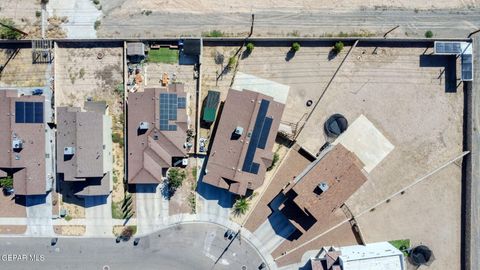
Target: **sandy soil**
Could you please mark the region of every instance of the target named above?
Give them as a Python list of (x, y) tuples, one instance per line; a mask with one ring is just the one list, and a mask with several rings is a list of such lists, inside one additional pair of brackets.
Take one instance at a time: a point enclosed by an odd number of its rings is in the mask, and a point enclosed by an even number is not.
[(26, 232), (27, 226), (25, 225), (0, 225), (0, 234), (22, 234)]
[(16, 50), (13, 48), (0, 48), (0, 64), (6, 66), (0, 75), (0, 87), (13, 86), (33, 87), (36, 86), (44, 86), (47, 79), (47, 64), (32, 64), (32, 49), (19, 49), (17, 54), (7, 63), (7, 61)]
[[(376, 7), (380, 8), (385, 7), (429, 9), (446, 8), (460, 8), (477, 7), (480, 3), (475, 0), (469, 0), (465, 1), (459, 0), (447, 1), (449, 0), (425, 1), (397, 0), (371, 0), (367, 2), (358, 0), (340, 1), (297, 0), (276, 0), (258, 1), (252, 0), (240, 1), (226, 0), (222, 1), (208, 0), (201, 0), (197, 1), (191, 0), (182, 1), (166, 0), (144, 0), (134, 1), (118, 0), (111, 2), (116, 2), (117, 9), (111, 14), (122, 14), (144, 10), (150, 10), (154, 12), (183, 13), (203, 13), (226, 12), (252, 12), (267, 10), (275, 10), (282, 11), (287, 10), (308, 11), (322, 9), (349, 10), (356, 9), (361, 9), (367, 7)], [(109, 8), (114, 7), (110, 3)]]
[(0, 217), (26, 217), (26, 210), (25, 206), (15, 203), (15, 196), (13, 195), (8, 196), (4, 196), (0, 189)]
[(69, 226), (65, 225), (54, 225), (54, 232), (59, 235), (70, 236), (80, 236), (84, 235), (86, 231), (86, 227), (83, 225), (73, 225)]
[(186, 169), (187, 175), (187, 179), (183, 183), (181, 187), (175, 192), (174, 196), (171, 197), (169, 203), (169, 215), (172, 215), (184, 213), (190, 213), (194, 212), (193, 206), (190, 202), (191, 196), (195, 196), (195, 191), (194, 191), (196, 184), (196, 180), (194, 177), (192, 169), (196, 167), (196, 163), (194, 158), (189, 158), (189, 164)]

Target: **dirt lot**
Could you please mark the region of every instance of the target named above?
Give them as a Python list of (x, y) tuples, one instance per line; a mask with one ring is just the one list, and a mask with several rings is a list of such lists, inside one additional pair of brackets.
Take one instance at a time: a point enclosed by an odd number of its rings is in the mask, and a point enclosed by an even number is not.
[[(298, 143), (315, 154), (326, 140), (323, 134), (323, 123), (332, 113), (342, 113), (351, 123), (361, 114), (365, 115), (375, 126), (395, 147), (386, 158), (371, 171), (366, 182), (346, 203), (355, 216), (359, 213), (442, 165), (462, 152), (463, 96), (462, 84), (458, 85), (457, 92), (446, 92), (444, 67), (436, 60), (421, 55), (431, 53), (431, 49), (421, 48), (376, 48), (376, 55), (372, 53), (375, 49), (371, 47), (358, 47), (344, 65), (298, 139)], [(369, 212), (359, 218), (359, 226), (368, 242), (408, 238), (415, 244), (424, 243), (435, 249), (436, 265), (445, 265), (453, 269), (459, 264), (460, 244), (460, 207), (461, 167), (457, 164), (453, 164), (403, 195), (380, 207), (373, 212)], [(427, 233), (435, 228), (442, 233)], [(443, 248), (449, 242), (449, 251)]]
[(86, 231), (86, 227), (83, 225), (70, 225), (72, 226), (64, 225), (54, 225), (54, 232), (59, 235), (70, 236), (79, 236), (84, 235)]
[[(331, 47), (303, 47), (292, 57), (288, 54), (290, 47), (263, 47), (257, 46), (251, 54), (247, 57), (241, 57), (237, 70), (238, 71), (283, 84), (288, 85), (290, 88), (286, 106), (282, 118), (282, 123), (290, 125), (294, 130), (303, 123), (307, 114), (314, 107), (307, 107), (305, 103), (309, 100), (316, 100), (338, 66), (344, 54), (344, 52), (332, 59), (328, 60)], [(202, 68), (202, 94), (206, 95), (207, 91), (213, 89), (221, 92), (221, 100), (225, 100), (232, 78), (233, 72), (226, 73), (217, 83), (215, 78), (221, 73), (228, 61), (229, 57), (233, 55), (238, 48), (236, 47), (204, 47), (203, 63)], [(224, 56), (224, 64), (219, 64), (215, 61), (217, 53)]]
[(170, 198), (169, 205), (169, 215), (172, 215), (186, 213), (195, 213), (196, 207), (195, 194), (197, 173), (196, 168), (196, 158), (189, 158), (189, 164), (186, 169), (187, 175), (187, 179), (185, 180), (180, 188), (176, 190), (175, 194)]
[(26, 232), (27, 226), (25, 225), (0, 225), (0, 234), (22, 234)]
[(0, 218), (3, 217), (26, 217), (26, 210), (25, 206), (16, 203), (15, 200), (15, 196), (13, 195), (8, 196), (4, 196), (3, 193), (0, 193)]
[(112, 134), (118, 134), (118, 141), (113, 143), (113, 157), (114, 161), (113, 172), (113, 183), (112, 202), (118, 202), (123, 200), (124, 161), (123, 129), (124, 127), (123, 98), (123, 47), (119, 44), (103, 44), (100, 46), (93, 44), (59, 44), (56, 56), (56, 106), (74, 106), (83, 107), (85, 100), (90, 97), (95, 101), (106, 101), (108, 106), (108, 113), (112, 118)]
[[(8, 45), (2, 45), (0, 48), (0, 65), (5, 65), (4, 69), (0, 74), (0, 87), (16, 86), (25, 87), (44, 86), (50, 77), (50, 70), (46, 64), (32, 64), (32, 52), (31, 48), (19, 48), (18, 51), (13, 47), (8, 47)], [(13, 54), (15, 57), (10, 58)], [(11, 61), (8, 61), (9, 57)]]

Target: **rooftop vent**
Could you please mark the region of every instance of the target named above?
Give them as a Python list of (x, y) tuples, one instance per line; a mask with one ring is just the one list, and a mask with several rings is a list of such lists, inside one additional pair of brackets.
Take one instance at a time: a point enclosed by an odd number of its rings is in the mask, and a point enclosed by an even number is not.
[(242, 135), (244, 130), (243, 127), (237, 126), (235, 129), (234, 133), (239, 136), (240, 136)]
[(149, 123), (147, 122), (141, 122), (139, 126), (139, 129), (142, 130), (148, 130), (149, 126)]
[(71, 156), (69, 155), (74, 155), (75, 153), (75, 148), (73, 147), (65, 147), (64, 150), (64, 155)]
[(329, 187), (327, 183), (323, 182), (320, 182), (316, 187), (314, 192), (319, 195), (320, 195), (328, 190)]
[(23, 144), (22, 140), (18, 139), (13, 139), (12, 142), (12, 146), (13, 150), (19, 150), (23, 148)]

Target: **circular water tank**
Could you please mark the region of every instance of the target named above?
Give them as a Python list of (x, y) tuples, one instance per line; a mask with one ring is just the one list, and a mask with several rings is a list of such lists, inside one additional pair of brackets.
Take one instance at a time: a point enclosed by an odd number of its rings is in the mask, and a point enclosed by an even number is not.
[(348, 126), (348, 122), (346, 118), (343, 115), (339, 114), (334, 114), (328, 118), (324, 125), (325, 133), (326, 131), (327, 136), (332, 137), (337, 137), (346, 130)]
[(409, 256), (412, 263), (416, 266), (424, 265), (428, 263), (431, 260), (432, 256), (432, 252), (427, 246), (421, 245), (414, 248), (410, 251), (410, 256)]

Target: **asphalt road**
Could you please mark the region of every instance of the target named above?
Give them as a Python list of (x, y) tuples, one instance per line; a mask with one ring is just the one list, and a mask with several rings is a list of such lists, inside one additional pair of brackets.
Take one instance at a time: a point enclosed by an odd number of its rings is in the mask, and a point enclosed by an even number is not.
[[(255, 12), (255, 26), (254, 35), (259, 36), (298, 35), (314, 35), (318, 36), (328, 33), (337, 34), (341, 31), (349, 33), (364, 30), (375, 34), (383, 33), (396, 26), (401, 26), (390, 34), (396, 36), (417, 36), (422, 37), (428, 29), (434, 32), (435, 37), (454, 37), (463, 38), (473, 31), (480, 28), (480, 8), (475, 9), (420, 11), (397, 9), (389, 10), (380, 10), (370, 9), (350, 11), (315, 10), (310, 12), (300, 11), (280, 11), (276, 10)], [(184, 34), (196, 35), (216, 29), (229, 33), (245, 33), (250, 30), (251, 18), (251, 13), (229, 13), (199, 14), (183, 13), (179, 14), (171, 13), (154, 13), (148, 16), (132, 13), (128, 16), (122, 16), (106, 14), (102, 20), (102, 24), (97, 33), (97, 37), (135, 37), (139, 36), (148, 37), (177, 36)]]
[[(82, 238), (60, 238), (55, 246), (50, 246), (50, 238), (3, 238), (0, 242), (0, 269), (7, 269), (11, 270), (20, 269), (87, 269), (92, 270), (99, 269), (109, 269), (113, 270), (120, 269), (176, 269), (180, 270), (203, 269), (240, 269), (244, 265), (249, 269), (257, 269), (262, 261), (255, 249), (245, 241), (234, 240), (222, 257), (218, 259), (230, 242), (223, 237), (225, 229), (214, 224), (196, 223), (175, 226), (141, 238), (138, 246), (133, 246), (133, 239), (127, 242), (115, 243), (114, 239), (106, 238), (102, 239)], [(217, 259), (218, 263), (214, 265)]]

